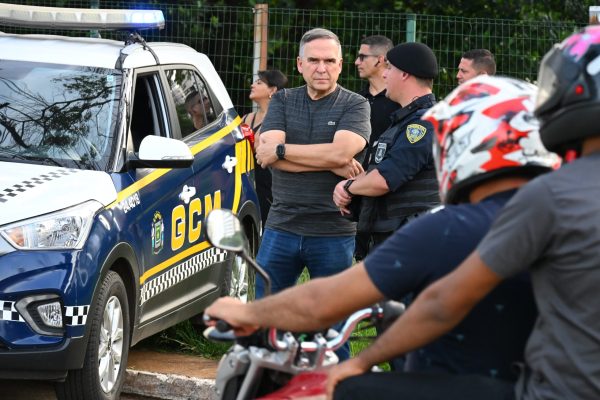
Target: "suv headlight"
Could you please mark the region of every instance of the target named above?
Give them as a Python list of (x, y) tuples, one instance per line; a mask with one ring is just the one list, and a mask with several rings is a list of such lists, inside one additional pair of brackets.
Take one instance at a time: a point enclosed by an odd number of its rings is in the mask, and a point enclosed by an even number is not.
[(93, 200), (56, 212), (5, 226), (0, 229), (0, 233), (10, 244), (19, 249), (30, 250), (61, 249), (81, 249), (89, 233), (95, 213), (103, 206), (99, 202)]

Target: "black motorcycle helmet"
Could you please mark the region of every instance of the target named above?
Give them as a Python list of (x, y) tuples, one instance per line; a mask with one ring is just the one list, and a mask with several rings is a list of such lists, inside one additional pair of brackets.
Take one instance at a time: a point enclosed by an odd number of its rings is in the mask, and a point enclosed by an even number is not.
[(535, 115), (540, 123), (540, 138), (547, 149), (564, 156), (567, 151), (572, 150), (578, 151), (584, 138), (600, 135), (600, 128), (597, 123), (600, 113), (600, 25), (587, 27), (570, 36), (547, 53), (542, 60), (538, 76), (538, 84), (539, 90), (536, 102)]

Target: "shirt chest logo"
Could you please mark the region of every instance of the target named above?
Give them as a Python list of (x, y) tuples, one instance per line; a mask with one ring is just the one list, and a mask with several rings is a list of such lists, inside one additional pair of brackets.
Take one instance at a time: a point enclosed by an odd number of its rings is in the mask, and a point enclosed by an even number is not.
[(410, 143), (413, 144), (417, 142), (422, 139), (425, 135), (427, 131), (427, 129), (423, 126), (419, 124), (411, 124), (407, 126), (406, 133), (407, 138)]

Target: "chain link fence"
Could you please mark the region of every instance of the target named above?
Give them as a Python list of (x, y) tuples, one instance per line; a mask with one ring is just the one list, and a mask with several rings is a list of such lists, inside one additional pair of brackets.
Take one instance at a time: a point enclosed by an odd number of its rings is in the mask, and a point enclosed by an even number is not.
[[(325, 27), (337, 33), (342, 43), (344, 62), (339, 84), (357, 92), (365, 82), (358, 78), (354, 63), (361, 39), (366, 36), (377, 34), (385, 35), (395, 43), (406, 41), (408, 36), (431, 47), (438, 58), (441, 75), (434, 81), (434, 91), (438, 98), (445, 96), (456, 86), (455, 77), (461, 54), (468, 49), (487, 48), (495, 54), (498, 74), (511, 76), (535, 82), (538, 67), (542, 57), (552, 46), (581, 26), (571, 23), (551, 21), (527, 21), (395, 13), (311, 10), (268, 8), (268, 34), (266, 67), (279, 69), (288, 75), (291, 87), (303, 84), (302, 78), (295, 68), (299, 40), (304, 32), (315, 27)], [(170, 41), (184, 43), (208, 55), (224, 82), (239, 113), (243, 114), (251, 110), (252, 104), (247, 98), (253, 77), (254, 53), (254, 7), (203, 6), (154, 2), (116, 1), (18, 1), (12, 0), (17, 4), (88, 8), (97, 4), (101, 8), (161, 9), (167, 21), (164, 31), (143, 31), (146, 41)], [(101, 32), (103, 37), (124, 40), (127, 34), (114, 32)], [(3, 32), (32, 33), (25, 29), (0, 27)], [(66, 35), (75, 35), (80, 33), (47, 30), (34, 33), (54, 33)]]

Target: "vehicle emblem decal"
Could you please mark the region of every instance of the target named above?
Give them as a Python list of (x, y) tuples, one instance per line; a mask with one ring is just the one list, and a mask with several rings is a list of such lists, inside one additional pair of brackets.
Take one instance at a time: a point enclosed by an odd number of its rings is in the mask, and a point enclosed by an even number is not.
[(139, 192), (135, 192), (130, 196), (126, 198), (118, 204), (124, 213), (127, 213), (140, 204), (140, 201)]
[(232, 157), (228, 155), (227, 155), (225, 159), (225, 162), (222, 164), (222, 168), (226, 169), (230, 175), (233, 171), (233, 169), (237, 164), (237, 159), (236, 157)]
[(191, 186), (184, 185), (182, 192), (179, 195), (179, 199), (185, 203), (185, 204), (189, 204), (191, 198), (196, 194), (196, 190), (195, 187)]
[(154, 214), (152, 222), (152, 234), (151, 232), (152, 240), (152, 249), (154, 254), (159, 254), (163, 247), (164, 239), (164, 224), (162, 216), (157, 210)]
[(411, 144), (413, 144), (417, 142), (424, 137), (427, 132), (427, 128), (419, 124), (409, 124), (406, 130), (406, 134), (407, 138)]

